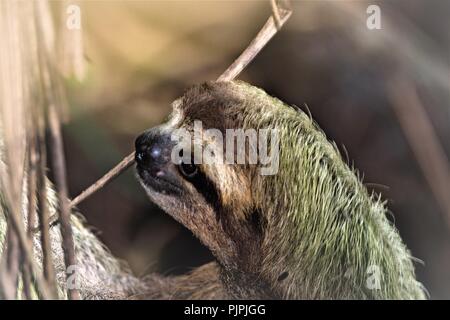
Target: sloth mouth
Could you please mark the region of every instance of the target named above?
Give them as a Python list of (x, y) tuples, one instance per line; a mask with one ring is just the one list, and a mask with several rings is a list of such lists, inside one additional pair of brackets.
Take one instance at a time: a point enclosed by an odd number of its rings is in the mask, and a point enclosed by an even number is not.
[(178, 195), (182, 193), (182, 189), (180, 185), (176, 182), (175, 177), (166, 171), (160, 169), (156, 170), (150, 170), (139, 165), (138, 165), (136, 169), (140, 179), (144, 184), (155, 192), (165, 194)]

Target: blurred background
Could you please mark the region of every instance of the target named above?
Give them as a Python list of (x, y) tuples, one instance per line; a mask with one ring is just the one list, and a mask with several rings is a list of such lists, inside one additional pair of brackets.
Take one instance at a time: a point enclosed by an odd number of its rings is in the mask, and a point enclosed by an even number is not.
[[(343, 154), (361, 173), (368, 188), (382, 194), (391, 212), (391, 217), (414, 256), (424, 262), (416, 264), (417, 274), (434, 299), (450, 298), (450, 198), (448, 162), (450, 151), (450, 70), (449, 66), (450, 26), (450, 1), (386, 0), (382, 1), (292, 1), (293, 14), (290, 20), (239, 78), (258, 86), (288, 103), (309, 111), (326, 133), (341, 149)], [(271, 13), (270, 1), (81, 1), (84, 52), (87, 65), (85, 79), (81, 82), (74, 79), (66, 81), (71, 115), (64, 129), (70, 195), (74, 197), (131, 152), (135, 138), (143, 130), (162, 123), (170, 112), (170, 103), (192, 84), (217, 78), (248, 44)], [(210, 253), (189, 232), (152, 204), (146, 197), (130, 169), (112, 183), (78, 206), (88, 222), (114, 254), (127, 262), (137, 275), (156, 270), (165, 274), (181, 274), (212, 259)], [(366, 9), (371, 3), (381, 7), (381, 30), (368, 30)]]

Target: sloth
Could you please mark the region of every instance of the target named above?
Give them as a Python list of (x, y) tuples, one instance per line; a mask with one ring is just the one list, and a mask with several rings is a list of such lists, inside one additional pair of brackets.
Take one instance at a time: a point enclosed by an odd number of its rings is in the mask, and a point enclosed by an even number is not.
[[(143, 133), (136, 141), (136, 160), (139, 179), (152, 201), (190, 230), (210, 249), (217, 261), (201, 268), (195, 276), (205, 278), (206, 285), (198, 288), (205, 291), (209, 286), (221, 288), (216, 293), (239, 299), (413, 299), (424, 298), (423, 286), (416, 280), (411, 256), (396, 230), (386, 217), (386, 207), (378, 196), (368, 192), (356, 173), (342, 159), (337, 149), (308, 115), (270, 96), (260, 89), (245, 83), (236, 82), (210, 82), (193, 87), (173, 103), (173, 113), (166, 124)], [(270, 151), (278, 153), (278, 172), (271, 175), (260, 175), (261, 166), (257, 164), (197, 163), (188, 159), (174, 164), (172, 154), (175, 144), (173, 137), (180, 128), (193, 133), (194, 121), (201, 121), (203, 130), (215, 129), (224, 134), (230, 129), (276, 129), (278, 134), (278, 148)], [(205, 145), (220, 153), (223, 145), (216, 142), (194, 139), (193, 144)]]
[[(135, 277), (116, 259), (109, 253), (75, 213), (72, 217), (77, 261), (80, 269), (78, 283), (82, 297), (86, 299), (374, 299), (425, 299), (425, 290), (415, 277), (413, 258), (395, 228), (387, 218), (385, 204), (378, 195), (368, 192), (355, 170), (348, 166), (338, 151), (309, 115), (270, 96), (260, 89), (240, 81), (210, 82), (194, 86), (172, 104), (173, 112), (166, 123), (143, 133), (136, 140), (136, 168), (138, 179), (151, 200), (188, 229), (212, 252), (215, 260), (181, 276), (164, 276), (152, 273), (142, 278)], [(277, 130), (276, 145), (271, 137), (269, 152), (276, 155), (277, 171), (273, 174), (262, 174), (262, 164), (248, 161), (242, 164), (221, 162), (201, 163), (191, 149), (181, 148), (180, 161), (173, 161), (174, 151), (188, 142), (176, 138), (179, 131), (195, 132), (195, 121), (201, 121), (203, 134), (212, 129), (225, 135), (228, 130)], [(59, 225), (51, 228), (52, 245), (59, 287), (65, 288), (64, 266), (60, 244)], [(193, 149), (207, 147), (213, 154), (225, 151), (237, 153), (215, 139), (192, 139)], [(56, 212), (57, 202), (50, 182), (48, 195), (51, 212)], [(0, 252), (5, 231), (5, 221), (0, 211)], [(245, 142), (244, 147), (247, 161), (251, 149), (262, 147)], [(38, 258), (41, 253), (38, 240), (34, 242)]]

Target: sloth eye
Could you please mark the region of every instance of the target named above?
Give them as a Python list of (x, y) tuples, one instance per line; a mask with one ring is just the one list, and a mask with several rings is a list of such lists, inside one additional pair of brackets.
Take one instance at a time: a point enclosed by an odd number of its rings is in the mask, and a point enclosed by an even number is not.
[(198, 173), (198, 169), (196, 165), (193, 164), (183, 163), (180, 165), (179, 166), (179, 170), (183, 176), (184, 176), (187, 178), (192, 178)]

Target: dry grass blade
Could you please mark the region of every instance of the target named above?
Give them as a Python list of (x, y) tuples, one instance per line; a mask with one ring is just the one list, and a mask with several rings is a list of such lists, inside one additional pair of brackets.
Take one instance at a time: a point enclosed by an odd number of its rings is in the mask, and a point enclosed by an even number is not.
[[(83, 34), (81, 29), (74, 25), (73, 28), (69, 28), (65, 27), (60, 29), (59, 40), (60, 44), (58, 53), (59, 57), (61, 71), (65, 77), (69, 77), (73, 76), (80, 81), (85, 77), (86, 71), (83, 46)], [(66, 0), (62, 2), (61, 9), (61, 25), (66, 25), (67, 15), (67, 10), (71, 9), (78, 10), (80, 5), (79, 1), (70, 1)]]
[[(76, 261), (73, 236), (70, 218), (71, 212), (68, 197), (67, 183), (66, 170), (63, 149), (63, 142), (61, 132), (60, 121), (58, 117), (57, 111), (54, 105), (49, 105), (49, 126), (51, 135), (52, 151), (52, 155), (56, 184), (58, 193), (59, 211), (60, 215), (59, 216), (61, 227), (62, 243), (66, 268), (76, 265)], [(74, 288), (68, 288), (68, 297), (73, 300), (80, 300), (80, 295), (78, 289)], [(47, 221), (44, 227), (48, 228), (49, 226)]]
[(20, 250), (18, 242), (17, 235), (11, 226), (9, 224), (6, 239), (6, 248), (3, 253), (1, 258), (0, 265), (0, 299), (12, 300), (16, 299), (17, 295), (17, 286), (19, 279)]
[[(37, 160), (36, 140), (31, 137), (29, 141), (28, 151), (27, 184), (27, 197), (28, 201), (27, 206), (27, 234), (29, 242), (32, 243), (34, 235), (33, 236), (32, 228), (36, 225), (37, 221), (37, 214), (36, 210), (37, 204), (37, 166), (38, 158)], [(22, 272), (23, 285), (25, 298), (28, 300), (32, 300), (32, 288), (33, 286), (30, 266), (22, 259), (21, 274)]]
[(21, 265), (20, 272), (22, 273), (23, 287), (24, 298), (27, 300), (32, 300), (33, 298), (32, 290), (33, 286), (31, 272), (31, 270), (28, 264), (22, 259), (21, 261)]
[[(4, 161), (8, 169), (2, 167), (2, 163), (0, 161), (0, 177), (1, 189), (6, 191), (1, 195), (6, 199), (0, 199), (1, 205), (6, 207), (8, 211), (20, 212), (20, 205), (23, 173), (24, 151), (23, 145), (25, 134), (23, 127), (23, 104), (24, 96), (21, 86), (23, 79), (20, 73), (22, 67), (21, 60), (22, 56), (11, 50), (0, 50), (0, 57), (1, 78), (0, 89), (0, 107), (1, 119), (0, 128), (4, 137)], [(18, 278), (18, 265), (20, 255), (16, 232), (8, 221), (6, 241), (6, 248), (3, 252), (0, 268), (0, 297), (13, 300), (16, 296), (16, 285)], [(0, 37), (4, 42), (17, 41), (20, 27), (13, 19), (0, 19)], [(11, 3), (0, 3), (2, 17), (18, 12), (18, 7)], [(19, 49), (17, 45), (14, 49)]]
[[(41, 1), (36, 4), (35, 18), (37, 23), (38, 49), (39, 55), (41, 59), (44, 92), (46, 96), (45, 103), (47, 107), (46, 118), (44, 122), (49, 126), (52, 162), (55, 179), (56, 189), (58, 194), (59, 214), (61, 225), (62, 248), (64, 255), (64, 260), (66, 268), (76, 265), (75, 250), (71, 224), (69, 219), (71, 214), (68, 197), (67, 181), (62, 134), (61, 132), (60, 117), (65, 111), (66, 103), (59, 76), (57, 72), (55, 63), (56, 59), (54, 44), (52, 41), (53, 27), (47, 2)], [(42, 233), (47, 233), (49, 227), (48, 214), (45, 214), (45, 207), (42, 207), (41, 222), (40, 228)], [(67, 292), (69, 299), (80, 299), (79, 291), (75, 288), (67, 288)], [(44, 266), (52, 273), (48, 273), (49, 281), (53, 281), (51, 259)], [(51, 249), (48, 243), (43, 242), (43, 249), (50, 255)], [(44, 144), (40, 143), (42, 148), (41, 155), (44, 155)], [(44, 179), (41, 191), (46, 188)], [(47, 199), (42, 199), (41, 204)]]
[(392, 105), (400, 123), (402, 129), (422, 171), (439, 205), (445, 214), (445, 219), (450, 230), (450, 198), (449, 194), (450, 186), (450, 174), (449, 161), (430, 120), (425, 108), (419, 98), (416, 90), (413, 84), (404, 77), (397, 76), (397, 78), (389, 83), (388, 90)]
[[(65, 98), (56, 64), (54, 28), (48, 1), (17, 2), (13, 1), (1, 1), (0, 35), (5, 48), (0, 51), (0, 98), (2, 157), (0, 164), (0, 177), (2, 197), (2, 208), (7, 216), (8, 230), (8, 247), (4, 254), (8, 259), (5, 270), (22, 271), (22, 279), (25, 286), (24, 291), (27, 298), (31, 298), (32, 280), (36, 283), (37, 294), (44, 299), (57, 298), (56, 279), (49, 227), (49, 201), (47, 191), (48, 187), (45, 173), (47, 164), (45, 141), (45, 126), (50, 125), (53, 162), (57, 188), (61, 221), (62, 244), (66, 266), (76, 265), (70, 219), (70, 215), (60, 123), (60, 115), (64, 113)], [(32, 248), (33, 227), (39, 225), (42, 253), (43, 269), (39, 267)], [(77, 290), (70, 289), (67, 295), (73, 299), (80, 298)], [(26, 233), (22, 211), (25, 207), (28, 211), (25, 220), (29, 224)], [(9, 282), (16, 282), (17, 276), (9, 272)], [(10, 254), (15, 247), (20, 248), (20, 254)], [(8, 289), (7, 296), (11, 297), (14, 293)], [(24, 263), (18, 268), (19, 261)], [(27, 172), (26, 181), (23, 172)], [(14, 246), (14, 238), (18, 244)], [(40, 224), (35, 220), (39, 217)], [(8, 285), (7, 281), (0, 284)]]
[[(34, 279), (40, 296), (45, 299), (52, 298), (47, 286), (41, 275), (40, 269), (35, 260), (30, 242), (25, 231), (22, 212), (23, 199), (26, 145), (27, 118), (29, 114), (29, 108), (32, 104), (30, 84), (34, 81), (32, 72), (35, 68), (29, 56), (33, 56), (29, 40), (29, 26), (33, 21), (32, 8), (32, 2), (21, 3), (13, 1), (1, 1), (0, 6), (0, 37), (4, 46), (0, 52), (0, 106), (1, 118), (0, 129), (2, 130), (3, 146), (2, 154), (4, 163), (0, 162), (0, 174), (2, 198), (2, 207), (7, 218), (8, 232), (17, 239), (17, 246), (20, 250), (20, 260), (29, 266), (29, 273)], [(14, 240), (8, 241), (11, 246), (7, 251), (11, 251), (15, 245)], [(17, 261), (17, 254), (13, 254), (12, 259)], [(27, 37), (27, 41), (23, 41), (24, 37)], [(15, 276), (11, 275), (13, 281)]]
[[(230, 81), (236, 78), (272, 38), (277, 33), (278, 29), (276, 25), (275, 18), (271, 16), (267, 21), (263, 27), (249, 45), (242, 53), (216, 81)], [(124, 158), (122, 161), (96, 182), (82, 192), (70, 203), (73, 207), (78, 204), (102, 188), (113, 179), (119, 175), (134, 163), (134, 151), (133, 153)], [(288, 20), (292, 13), (291, 10), (284, 9), (277, 6), (276, 12), (279, 13), (280, 23), (280, 27)]]
[(32, 137), (29, 144), (28, 149), (27, 188), (27, 197), (28, 201), (27, 206), (27, 220), (28, 226), (27, 233), (31, 242), (33, 237), (32, 228), (37, 224), (36, 218), (37, 196), (37, 186), (38, 182), (37, 178), (38, 170), (37, 171), (38, 163), (38, 153), (36, 139)]
[[(45, 141), (42, 133), (39, 133), (37, 137), (35, 137), (36, 149), (35, 151), (39, 161), (37, 164), (36, 181), (37, 190), (39, 190), (38, 210), (37, 211), (39, 218), (39, 227), (42, 251), (44, 276), (53, 295), (57, 295), (55, 271), (53, 264), (52, 255), (50, 234), (49, 225), (49, 210), (47, 201), (48, 197), (45, 179), (46, 158)], [(32, 224), (29, 224), (29, 230), (31, 230)]]

